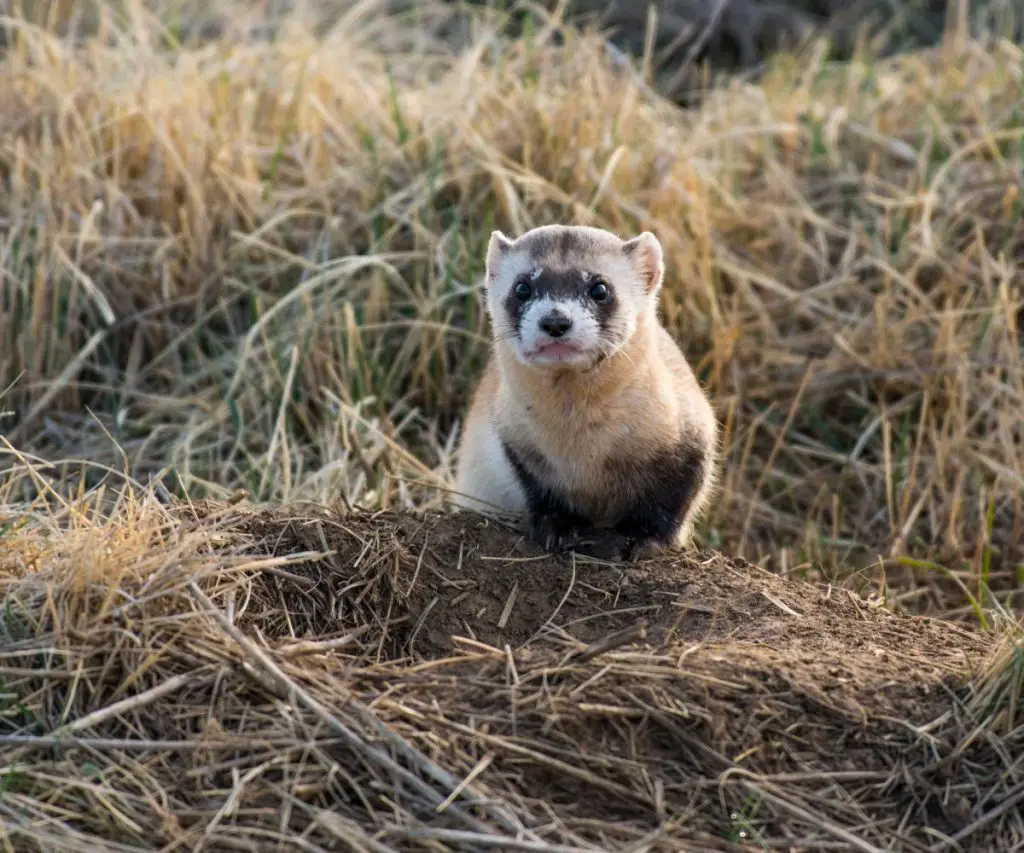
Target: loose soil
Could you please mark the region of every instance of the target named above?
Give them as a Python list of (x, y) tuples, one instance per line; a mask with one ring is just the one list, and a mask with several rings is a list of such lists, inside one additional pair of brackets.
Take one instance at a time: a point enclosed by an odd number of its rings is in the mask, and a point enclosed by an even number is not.
[[(804, 685), (817, 696), (852, 708), (864, 701), (879, 710), (920, 697), (924, 717), (933, 711), (924, 699), (939, 683), (968, 674), (991, 645), (986, 637), (934, 619), (898, 616), (845, 590), (790, 582), (747, 562), (704, 550), (633, 564), (548, 556), (519, 534), (480, 517), (433, 515), (421, 518), (381, 513), (363, 518), (305, 518), (269, 511), (242, 517), (238, 524), (269, 554), (329, 551), (329, 559), (289, 568), (315, 584), (271, 625), (261, 624), (264, 635), (326, 633), (359, 627), (367, 604), (390, 617), (380, 625), (388, 638), (379, 644), (385, 658), (437, 659), (454, 653), (462, 636), (498, 649), (523, 650), (552, 637), (572, 638), (578, 644), (594, 644), (630, 627), (645, 630), (648, 647), (660, 649), (687, 647), (710, 659), (728, 652), (720, 667), (723, 677), (746, 665), (770, 666), (793, 683)], [(283, 588), (279, 575), (270, 583)]]

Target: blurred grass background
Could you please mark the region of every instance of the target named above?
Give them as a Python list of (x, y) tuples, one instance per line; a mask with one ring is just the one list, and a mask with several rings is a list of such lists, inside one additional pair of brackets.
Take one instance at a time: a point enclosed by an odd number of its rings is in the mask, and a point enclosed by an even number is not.
[[(824, 27), (829, 4), (738, 4), (754, 17), (698, 22), (680, 48), (659, 46), (657, 24), (635, 19), (610, 41), (593, 26), (580, 30), (532, 5), (512, 10), (446, 3), (11, 2), (5, 11), (0, 100), (0, 408), (0, 500), (23, 505), (124, 472), (178, 495), (224, 497), (244, 488), (258, 501), (342, 501), (369, 507), (438, 506), (450, 484), (460, 416), (487, 353), (487, 324), (475, 293), (491, 228), (512, 234), (554, 220), (657, 233), (667, 252), (664, 316), (713, 396), (724, 430), (723, 490), (699, 532), (701, 542), (785, 573), (870, 587), (896, 607), (969, 619), (990, 594), (1010, 606), (1024, 585), (1024, 359), (1021, 351), (1024, 148), (1021, 23), (1013, 4), (923, 3), (919, 15), (862, 8), (870, 27), (837, 54), (819, 39), (793, 52), (772, 53), (774, 25)], [(736, 65), (743, 20), (756, 27), (757, 62), (716, 83), (708, 67)], [(630, 63), (623, 52), (642, 30), (647, 54)]]

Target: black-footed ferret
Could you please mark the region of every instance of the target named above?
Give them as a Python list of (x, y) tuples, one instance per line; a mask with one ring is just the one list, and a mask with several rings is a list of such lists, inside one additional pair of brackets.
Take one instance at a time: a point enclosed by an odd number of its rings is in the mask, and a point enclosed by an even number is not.
[(690, 543), (695, 519), (705, 507), (716, 481), (718, 428), (712, 406), (684, 356), (658, 318), (657, 301), (665, 270), (661, 243), (649, 231), (625, 241), (602, 229), (556, 225), (535, 228), (514, 241), (495, 230), (487, 251), (485, 287), (493, 337), (492, 357), (472, 398), (460, 446), (453, 503), (457, 508), (515, 516), (526, 522), (532, 539), (550, 552), (572, 550), (631, 560)]

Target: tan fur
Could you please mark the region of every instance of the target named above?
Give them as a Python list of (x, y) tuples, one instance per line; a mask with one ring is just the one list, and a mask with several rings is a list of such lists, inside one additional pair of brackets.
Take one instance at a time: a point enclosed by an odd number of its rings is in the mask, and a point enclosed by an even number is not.
[[(550, 477), (597, 526), (608, 526), (636, 493), (627, 475), (632, 464), (647, 461), (684, 440), (703, 449), (708, 473), (687, 514), (676, 544), (685, 545), (690, 541), (694, 520), (705, 509), (714, 486), (717, 425), (713, 410), (683, 354), (656, 316), (656, 296), (662, 277), (660, 246), (647, 241), (628, 262), (622, 254), (622, 241), (607, 232), (579, 229), (581, 250), (568, 259), (568, 265), (594, 263), (594, 256), (603, 256), (600, 267), (625, 292), (633, 292), (634, 301), (624, 306), (631, 331), (616, 350), (595, 366), (552, 366), (544, 370), (523, 361), (506, 340), (496, 340), (490, 361), (471, 401), (459, 456), (455, 506), (487, 512), (488, 508), (470, 499), (474, 496), (520, 518), (526, 510), (525, 497), (497, 438), (498, 426), (517, 446), (529, 448), (547, 459)], [(488, 286), (494, 289), (501, 265), (523, 250), (497, 234), (488, 251)], [(493, 318), (502, 293), (488, 294)], [(556, 259), (547, 258), (544, 265), (551, 266)]]

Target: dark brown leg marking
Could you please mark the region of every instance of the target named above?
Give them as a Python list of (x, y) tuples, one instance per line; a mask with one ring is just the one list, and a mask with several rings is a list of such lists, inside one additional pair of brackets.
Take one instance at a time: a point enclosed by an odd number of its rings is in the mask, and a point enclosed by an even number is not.
[(530, 536), (533, 541), (547, 551), (557, 554), (573, 551), (604, 559), (613, 559), (620, 556), (630, 544), (622, 534), (615, 531), (596, 528), (588, 519), (571, 508), (567, 499), (557, 491), (543, 484), (517, 452), (506, 442), (502, 440), (503, 449), (525, 492), (531, 521)]
[(631, 561), (648, 557), (671, 544), (681, 526), (684, 515), (706, 475), (705, 454), (694, 444), (681, 444), (675, 450), (661, 454), (638, 469), (634, 463), (612, 463), (614, 476), (640, 485), (634, 491), (635, 499), (613, 529), (596, 528), (589, 519), (572, 509), (564, 495), (544, 484), (533, 472), (519, 453), (503, 440), (503, 448), (525, 492), (531, 519), (531, 539), (553, 554), (574, 551), (604, 559), (620, 559)]
[(674, 449), (658, 455), (639, 469), (628, 462), (614, 462), (610, 466), (615, 475), (639, 484), (632, 504), (614, 528), (632, 543), (623, 558), (629, 560), (646, 557), (671, 544), (682, 525), (684, 517), (707, 475), (706, 453), (696, 444), (685, 442)]

